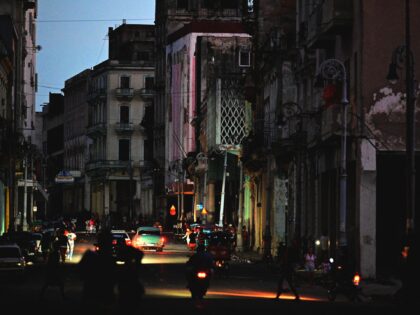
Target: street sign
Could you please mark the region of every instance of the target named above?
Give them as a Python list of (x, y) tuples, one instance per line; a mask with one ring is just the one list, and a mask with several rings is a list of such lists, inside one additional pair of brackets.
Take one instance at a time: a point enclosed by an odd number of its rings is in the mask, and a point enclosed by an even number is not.
[(74, 182), (74, 178), (68, 171), (62, 170), (56, 175), (55, 180), (56, 183), (72, 183)]

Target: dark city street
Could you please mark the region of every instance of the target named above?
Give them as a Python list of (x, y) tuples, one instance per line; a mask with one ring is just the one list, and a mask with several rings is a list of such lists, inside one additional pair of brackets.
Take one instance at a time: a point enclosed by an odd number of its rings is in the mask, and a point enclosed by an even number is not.
[(408, 314), (420, 307), (420, 171), (420, 101), (420, 0), (0, 0), (0, 308), (2, 313), (117, 314), (259, 314)]

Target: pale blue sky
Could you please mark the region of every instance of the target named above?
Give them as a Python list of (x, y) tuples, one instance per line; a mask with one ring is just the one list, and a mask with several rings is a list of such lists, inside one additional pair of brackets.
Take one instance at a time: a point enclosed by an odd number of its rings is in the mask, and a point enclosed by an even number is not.
[(107, 35), (108, 27), (115, 27), (122, 24), (122, 20), (126, 19), (126, 24), (153, 24), (155, 0), (38, 0), (37, 44), (43, 46), (37, 55), (38, 91), (36, 98), (37, 111), (41, 110), (40, 105), (47, 102), (49, 92), (58, 93), (64, 86), (64, 82), (85, 69), (93, 66), (107, 59), (108, 53), (108, 44)]

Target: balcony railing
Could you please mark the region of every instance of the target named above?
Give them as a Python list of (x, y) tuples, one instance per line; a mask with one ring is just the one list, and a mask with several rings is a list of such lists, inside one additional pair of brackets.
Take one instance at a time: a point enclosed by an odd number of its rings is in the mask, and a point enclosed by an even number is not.
[(124, 134), (131, 133), (134, 131), (134, 128), (132, 123), (126, 123), (119, 122), (115, 123), (115, 131), (118, 133)]
[(134, 89), (132, 88), (117, 88), (115, 91), (116, 97), (119, 99), (126, 99), (124, 100), (132, 99), (134, 96)]
[(98, 160), (94, 161), (90, 161), (86, 166), (86, 171), (92, 171), (102, 169), (128, 169), (130, 164), (130, 161), (112, 160)]
[(133, 161), (111, 160), (96, 160), (94, 161), (90, 161), (90, 162), (86, 164), (86, 171), (93, 171), (101, 169), (121, 169), (125, 170), (130, 168), (130, 164), (133, 169), (135, 168), (139, 168), (144, 171), (148, 169), (152, 169), (154, 166), (152, 161), (143, 160), (139, 161)]
[(139, 93), (142, 98), (147, 101), (148, 100), (153, 99), (153, 98), (155, 94), (155, 91), (156, 90), (152, 89), (143, 88), (139, 90)]
[(105, 99), (107, 95), (107, 90), (104, 88), (100, 88), (98, 89), (97, 89), (89, 91), (88, 96), (88, 101), (92, 102), (98, 99)]
[(107, 131), (106, 124), (104, 123), (96, 123), (87, 127), (87, 131), (86, 132), (88, 136), (93, 138), (96, 137), (106, 135)]

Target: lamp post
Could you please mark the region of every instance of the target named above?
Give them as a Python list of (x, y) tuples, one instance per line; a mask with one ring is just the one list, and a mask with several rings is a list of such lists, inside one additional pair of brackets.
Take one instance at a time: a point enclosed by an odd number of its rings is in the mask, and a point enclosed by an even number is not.
[(347, 215), (347, 106), (349, 102), (347, 96), (347, 75), (345, 67), (343, 63), (336, 59), (328, 59), (321, 63), (319, 70), (319, 75), (323, 80), (335, 81), (337, 80), (342, 82), (342, 96), (341, 100), (342, 108), (342, 126), (343, 130), (341, 138), (341, 147), (340, 170), (340, 193), (339, 216), (339, 239), (338, 243), (342, 255), (346, 255), (347, 241), (346, 219)]

